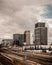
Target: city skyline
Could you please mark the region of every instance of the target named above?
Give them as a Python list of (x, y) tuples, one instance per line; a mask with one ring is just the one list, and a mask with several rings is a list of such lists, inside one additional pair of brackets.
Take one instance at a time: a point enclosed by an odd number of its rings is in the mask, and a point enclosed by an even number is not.
[(0, 0), (0, 65), (52, 65), (52, 0)]
[(9, 0), (0, 0), (0, 38), (12, 38), (12, 34), (15, 33), (22, 33), (26, 30), (34, 31), (32, 30), (34, 30), (34, 26), (36, 22), (44, 22), (48, 24), (46, 25), (50, 28), (49, 31), (50, 29), (49, 34), (50, 32), (49, 39), (51, 39), (52, 41), (52, 30), (51, 32), (52, 28), (52, 1), (48, 0), (44, 1), (46, 0), (14, 0), (16, 1), (12, 0), (7, 1)]

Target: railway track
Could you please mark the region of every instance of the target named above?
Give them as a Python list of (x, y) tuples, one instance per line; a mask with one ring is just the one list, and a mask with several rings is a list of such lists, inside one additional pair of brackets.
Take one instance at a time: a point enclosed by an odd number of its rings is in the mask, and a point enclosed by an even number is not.
[(0, 61), (1, 65), (14, 65), (12, 61), (0, 54)]
[[(27, 59), (25, 60), (35, 62), (39, 63), (43, 65), (52, 65), (52, 57), (51, 56), (49, 57), (43, 56), (32, 54), (28, 55), (30, 54), (26, 54)], [(8, 54), (12, 54), (16, 55), (16, 58), (18, 56), (24, 58), (25, 56), (25, 54), (23, 53), (16, 53), (13, 51), (8, 51)], [(18, 62), (19, 62), (19, 61), (18, 60)]]

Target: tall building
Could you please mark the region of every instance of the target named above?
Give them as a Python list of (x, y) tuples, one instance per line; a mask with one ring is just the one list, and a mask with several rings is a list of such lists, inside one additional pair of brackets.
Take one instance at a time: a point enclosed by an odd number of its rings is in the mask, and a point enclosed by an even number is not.
[(13, 34), (14, 45), (15, 44), (19, 45), (17, 46), (22, 46), (24, 41), (24, 34)]
[(41, 22), (35, 24), (35, 44), (38, 45), (47, 45), (47, 27), (45, 27), (45, 23), (39, 23)]
[(28, 46), (30, 43), (30, 31), (25, 31), (24, 34), (24, 43), (25, 41)]

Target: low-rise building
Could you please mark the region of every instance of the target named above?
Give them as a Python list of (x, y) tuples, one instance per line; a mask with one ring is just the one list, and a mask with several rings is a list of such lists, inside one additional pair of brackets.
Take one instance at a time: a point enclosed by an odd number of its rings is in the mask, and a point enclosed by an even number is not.
[(13, 43), (13, 39), (3, 39), (2, 42), (3, 46), (11, 46)]

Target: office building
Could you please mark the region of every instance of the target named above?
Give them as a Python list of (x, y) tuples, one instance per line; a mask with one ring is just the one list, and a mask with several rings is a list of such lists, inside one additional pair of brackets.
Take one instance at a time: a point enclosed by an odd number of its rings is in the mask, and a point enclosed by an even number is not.
[(30, 31), (25, 31), (24, 34), (24, 43), (25, 41), (27, 46), (28, 45), (30, 44)]
[(45, 23), (39, 23), (41, 22), (35, 24), (35, 44), (38, 45), (47, 45), (47, 26), (46, 28)]
[(13, 38), (14, 44), (19, 45), (17, 46), (22, 46), (24, 41), (24, 35), (22, 34), (13, 34)]

